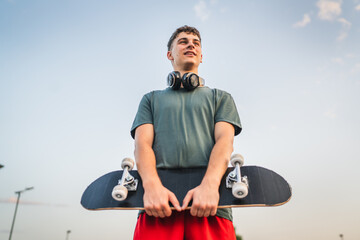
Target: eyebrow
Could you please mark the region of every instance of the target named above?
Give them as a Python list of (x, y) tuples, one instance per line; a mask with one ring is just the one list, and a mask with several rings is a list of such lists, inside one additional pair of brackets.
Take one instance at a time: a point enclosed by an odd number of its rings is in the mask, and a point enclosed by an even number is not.
[[(178, 39), (177, 43), (178, 42), (179, 42), (183, 40), (187, 40), (188, 42), (189, 39), (185, 37), (183, 38)], [(193, 39), (193, 41), (201, 43), (202, 42), (198, 39)]]

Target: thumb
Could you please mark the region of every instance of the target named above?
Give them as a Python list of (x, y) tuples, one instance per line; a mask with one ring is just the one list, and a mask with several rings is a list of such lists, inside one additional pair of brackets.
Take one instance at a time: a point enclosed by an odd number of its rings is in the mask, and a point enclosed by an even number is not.
[(193, 190), (190, 190), (185, 197), (183, 201), (182, 210), (185, 210), (188, 206), (189, 203), (193, 197)]
[(181, 211), (181, 208), (178, 200), (175, 194), (171, 192), (169, 192), (169, 200), (177, 211)]

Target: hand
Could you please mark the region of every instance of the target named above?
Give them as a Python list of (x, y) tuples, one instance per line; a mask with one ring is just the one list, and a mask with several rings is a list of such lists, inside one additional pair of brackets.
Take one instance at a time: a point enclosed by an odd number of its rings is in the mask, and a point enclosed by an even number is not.
[(208, 184), (203, 184), (202, 182), (202, 184), (188, 192), (183, 201), (182, 211), (186, 209), (191, 199), (193, 199), (193, 202), (191, 207), (190, 212), (192, 216), (202, 217), (215, 216), (217, 210), (219, 199), (219, 195), (218, 188), (215, 187)]
[(172, 211), (170, 207), (169, 202), (171, 202), (177, 211), (181, 211), (181, 208), (179, 203), (174, 193), (173, 193), (166, 188), (162, 185), (161, 184), (157, 184), (157, 185), (147, 189), (144, 194), (144, 207), (146, 212), (149, 216), (160, 217), (162, 218), (171, 216)]

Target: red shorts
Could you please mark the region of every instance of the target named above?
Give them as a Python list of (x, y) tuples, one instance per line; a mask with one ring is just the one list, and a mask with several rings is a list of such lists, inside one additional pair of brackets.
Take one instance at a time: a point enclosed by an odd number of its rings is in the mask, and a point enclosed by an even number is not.
[(217, 216), (203, 217), (201, 218), (192, 216), (189, 211), (185, 211), (179, 212), (173, 211), (171, 217), (159, 218), (149, 216), (145, 213), (141, 214), (138, 219), (134, 235), (134, 240), (170, 240), (202, 239), (211, 240), (235, 240), (236, 238), (233, 225), (231, 221)]

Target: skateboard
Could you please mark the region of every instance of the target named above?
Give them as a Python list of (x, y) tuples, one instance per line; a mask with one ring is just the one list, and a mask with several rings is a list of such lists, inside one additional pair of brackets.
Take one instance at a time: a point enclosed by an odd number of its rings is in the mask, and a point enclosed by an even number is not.
[[(244, 160), (240, 154), (234, 154), (231, 158), (231, 163), (233, 167), (229, 167), (223, 177), (219, 188), (220, 198), (218, 208), (277, 206), (283, 205), (290, 200), (292, 193), (291, 187), (283, 177), (271, 170), (257, 166), (243, 166)], [(125, 158), (122, 162), (122, 170), (114, 171), (104, 175), (97, 179), (88, 186), (84, 192), (81, 199), (81, 204), (85, 209), (92, 210), (109, 210), (113, 209), (124, 210), (144, 210), (143, 199), (144, 190), (142, 186), (141, 178), (136, 170), (132, 170), (134, 166), (134, 161), (129, 158)], [(175, 194), (181, 204), (188, 191), (198, 186), (201, 182), (206, 171), (206, 168), (185, 168), (181, 169), (158, 169), (157, 171), (163, 185)], [(190, 202), (188, 209), (192, 206)]]

